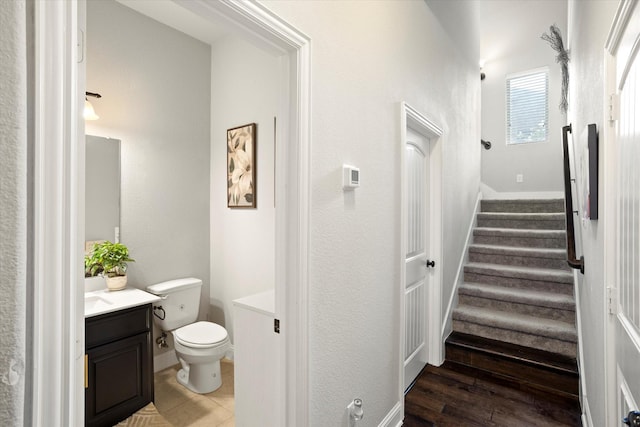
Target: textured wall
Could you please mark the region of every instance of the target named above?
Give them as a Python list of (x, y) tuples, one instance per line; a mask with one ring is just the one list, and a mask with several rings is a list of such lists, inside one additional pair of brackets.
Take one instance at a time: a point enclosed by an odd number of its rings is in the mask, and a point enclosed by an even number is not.
[(137, 261), (129, 265), (129, 279), (132, 286), (142, 288), (158, 282), (183, 277), (194, 276), (203, 279), (200, 317), (205, 318), (208, 308), (210, 267), (209, 263), (210, 97), (210, 47), (205, 44), (142, 15), (112, 0), (90, 0), (87, 12), (87, 90), (101, 93), (104, 97), (92, 102), (101, 120), (87, 123), (87, 133), (121, 139), (121, 241), (129, 246), (132, 257)]
[(25, 340), (27, 233), (27, 127), (26, 111), (27, 95), (26, 70), (26, 15), (24, 1), (3, 2), (0, 8), (0, 217), (0, 293), (0, 388), (0, 426), (17, 426), (23, 424), (25, 347)]
[[(467, 228), (478, 192), (480, 169), (479, 121), (480, 87), (477, 64), (479, 55), (463, 55), (425, 2), (371, 1), (345, 2), (326, 1), (298, 2), (266, 1), (265, 5), (312, 38), (312, 120), (309, 314), (310, 426), (347, 426), (346, 406), (355, 397), (363, 398), (365, 415), (359, 423), (362, 427), (378, 425), (398, 401), (399, 379), (399, 308), (400, 156), (403, 152), (399, 139), (399, 101), (405, 101), (443, 127), (444, 219), (444, 301), (448, 300), (465, 237), (459, 230)], [(361, 170), (361, 186), (353, 192), (342, 192), (342, 163), (354, 164)], [(463, 2), (470, 8), (474, 2)]]
[[(498, 192), (522, 192), (563, 191), (562, 168), (561, 128), (565, 123), (565, 116), (559, 109), (561, 86), (560, 66), (555, 61), (556, 54), (546, 41), (539, 39), (542, 34), (549, 31), (549, 26), (555, 23), (559, 26), (566, 46), (567, 36), (566, 27), (567, 5), (565, 0), (544, 0), (535, 2), (535, 8), (529, 0), (480, 1), (481, 33), (481, 58), (485, 61), (484, 70), (486, 77), (482, 84), (482, 138), (493, 142), (490, 150), (482, 150), (482, 182)], [(507, 75), (542, 67), (549, 67), (549, 133), (547, 142), (514, 145), (506, 145), (506, 115), (505, 104)], [(523, 174), (524, 182), (516, 183), (516, 174)], [(521, 19), (524, 12), (527, 19)]]
[[(274, 162), (273, 119), (277, 111), (279, 97), (280, 71), (278, 59), (237, 38), (226, 38), (212, 45), (212, 81), (211, 85), (212, 109), (211, 153), (211, 320), (224, 325), (233, 339), (232, 300), (275, 288), (275, 253)], [(249, 123), (257, 123), (256, 163), (257, 183), (257, 209), (231, 209), (227, 207), (226, 169), (227, 165), (226, 130)]]
[[(617, 6), (617, 1), (587, 1), (578, 0), (570, 2), (569, 13), (569, 47), (571, 51), (570, 74), (570, 103), (569, 120), (572, 124), (575, 152), (579, 157), (587, 146), (586, 128), (588, 124), (595, 123), (600, 133), (599, 171), (603, 171), (603, 155), (606, 142), (603, 138), (604, 120), (604, 46)], [(578, 275), (579, 281), (582, 333), (581, 339), (584, 350), (584, 369), (582, 373), (586, 390), (586, 400), (584, 405), (589, 407), (594, 427), (607, 425), (605, 409), (606, 386), (605, 379), (605, 327), (608, 315), (605, 308), (606, 292), (603, 267), (604, 261), (604, 238), (602, 220), (598, 221), (583, 220), (576, 223), (576, 228), (582, 237), (582, 248), (577, 248), (578, 255), (584, 254), (585, 262), (585, 275)], [(577, 207), (582, 215), (584, 189), (578, 188), (577, 195), (579, 200)], [(602, 178), (599, 182), (600, 208), (602, 214), (604, 189)], [(577, 175), (576, 180), (579, 188), (583, 183), (583, 178)]]

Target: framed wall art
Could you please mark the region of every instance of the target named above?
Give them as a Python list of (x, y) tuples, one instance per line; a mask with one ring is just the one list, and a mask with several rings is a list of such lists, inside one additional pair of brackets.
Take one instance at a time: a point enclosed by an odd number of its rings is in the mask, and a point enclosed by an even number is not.
[(253, 123), (227, 130), (227, 199), (229, 208), (256, 208), (256, 153), (257, 125), (254, 123)]

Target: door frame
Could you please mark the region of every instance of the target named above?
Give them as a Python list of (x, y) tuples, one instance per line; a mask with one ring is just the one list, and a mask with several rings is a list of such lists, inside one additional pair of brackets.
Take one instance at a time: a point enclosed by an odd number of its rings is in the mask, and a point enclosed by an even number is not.
[[(607, 143), (603, 151), (604, 157), (603, 161), (604, 169), (603, 175), (604, 185), (603, 221), (604, 225), (603, 236), (614, 236), (617, 228), (617, 188), (616, 183), (617, 165), (615, 161), (617, 154), (616, 123), (618, 118), (614, 116), (617, 112), (610, 109), (617, 100), (613, 101), (608, 97), (619, 94), (617, 84), (620, 75), (629, 70), (618, 70), (616, 64), (616, 58), (619, 48), (628, 49), (635, 49), (629, 43), (623, 40), (623, 34), (629, 23), (635, 8), (639, 7), (636, 0), (620, 0), (605, 44), (604, 61), (604, 78), (605, 90), (603, 102), (605, 116), (603, 119), (604, 125), (604, 139)], [(608, 294), (603, 304), (603, 310), (606, 316), (605, 335), (605, 386), (606, 390), (605, 415), (607, 423), (611, 425), (616, 425), (620, 423), (618, 416), (618, 403), (619, 392), (617, 384), (618, 371), (617, 360), (616, 322), (620, 299), (618, 295), (616, 262), (617, 256), (616, 243), (614, 238), (604, 239), (604, 283)]]
[[(84, 274), (81, 262), (84, 246), (84, 124), (81, 111), (84, 99), (84, 39), (86, 0), (35, 2), (33, 30), (35, 47), (33, 84), (34, 136), (33, 191), (34, 249), (29, 261), (33, 267), (33, 336), (26, 339), (33, 340), (33, 382), (30, 395), (32, 424), (57, 426), (82, 425), (84, 417), (83, 359), (84, 349)], [(276, 312), (280, 315), (282, 335), (280, 346), (282, 378), (275, 391), (284, 398), (278, 411), (287, 426), (307, 425), (309, 417), (308, 350), (308, 269), (310, 186), (311, 104), (311, 65), (310, 38), (258, 3), (233, 0), (195, 0), (178, 4), (200, 10), (213, 20), (222, 18), (246, 36), (266, 42), (289, 60), (288, 99), (283, 104), (278, 136), (281, 148), (277, 162), (286, 166), (278, 169), (277, 205), (284, 208), (276, 210)]]
[(400, 278), (397, 292), (399, 303), (399, 338), (398, 356), (399, 362), (399, 399), (404, 414), (404, 382), (405, 308), (404, 293), (406, 285), (405, 256), (407, 226), (405, 205), (407, 198), (405, 171), (405, 146), (407, 142), (407, 128), (423, 136), (429, 140), (429, 167), (428, 178), (429, 210), (428, 214), (429, 244), (430, 259), (436, 260), (436, 268), (432, 269), (428, 275), (426, 312), (427, 324), (425, 342), (428, 347), (428, 364), (439, 365), (443, 362), (443, 345), (441, 337), (442, 321), (441, 315), (442, 311), (442, 268), (443, 264), (442, 251), (442, 145), (443, 130), (436, 123), (405, 102), (400, 102), (400, 117), (399, 158), (401, 175), (399, 192), (400, 196), (399, 210), (400, 222), (399, 250), (397, 257), (400, 268)]

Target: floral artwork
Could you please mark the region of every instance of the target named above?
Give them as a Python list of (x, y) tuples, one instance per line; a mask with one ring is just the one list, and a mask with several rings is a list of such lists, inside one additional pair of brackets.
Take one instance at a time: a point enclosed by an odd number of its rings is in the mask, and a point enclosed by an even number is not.
[(246, 125), (227, 130), (227, 167), (228, 207), (233, 208), (239, 207), (256, 208), (256, 202), (255, 142), (256, 142), (256, 123)]

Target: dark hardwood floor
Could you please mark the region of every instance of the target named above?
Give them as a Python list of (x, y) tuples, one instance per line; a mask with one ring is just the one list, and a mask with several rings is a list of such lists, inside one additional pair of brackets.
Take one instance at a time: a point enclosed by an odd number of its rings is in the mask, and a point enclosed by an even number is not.
[(420, 375), (405, 397), (405, 414), (404, 427), (423, 426), (453, 427), (472, 426), (484, 427), (495, 426), (515, 427), (526, 426), (581, 426), (580, 409), (575, 399), (566, 398), (550, 395), (534, 388), (529, 388), (516, 381), (471, 368), (447, 362), (440, 367), (427, 366)]

